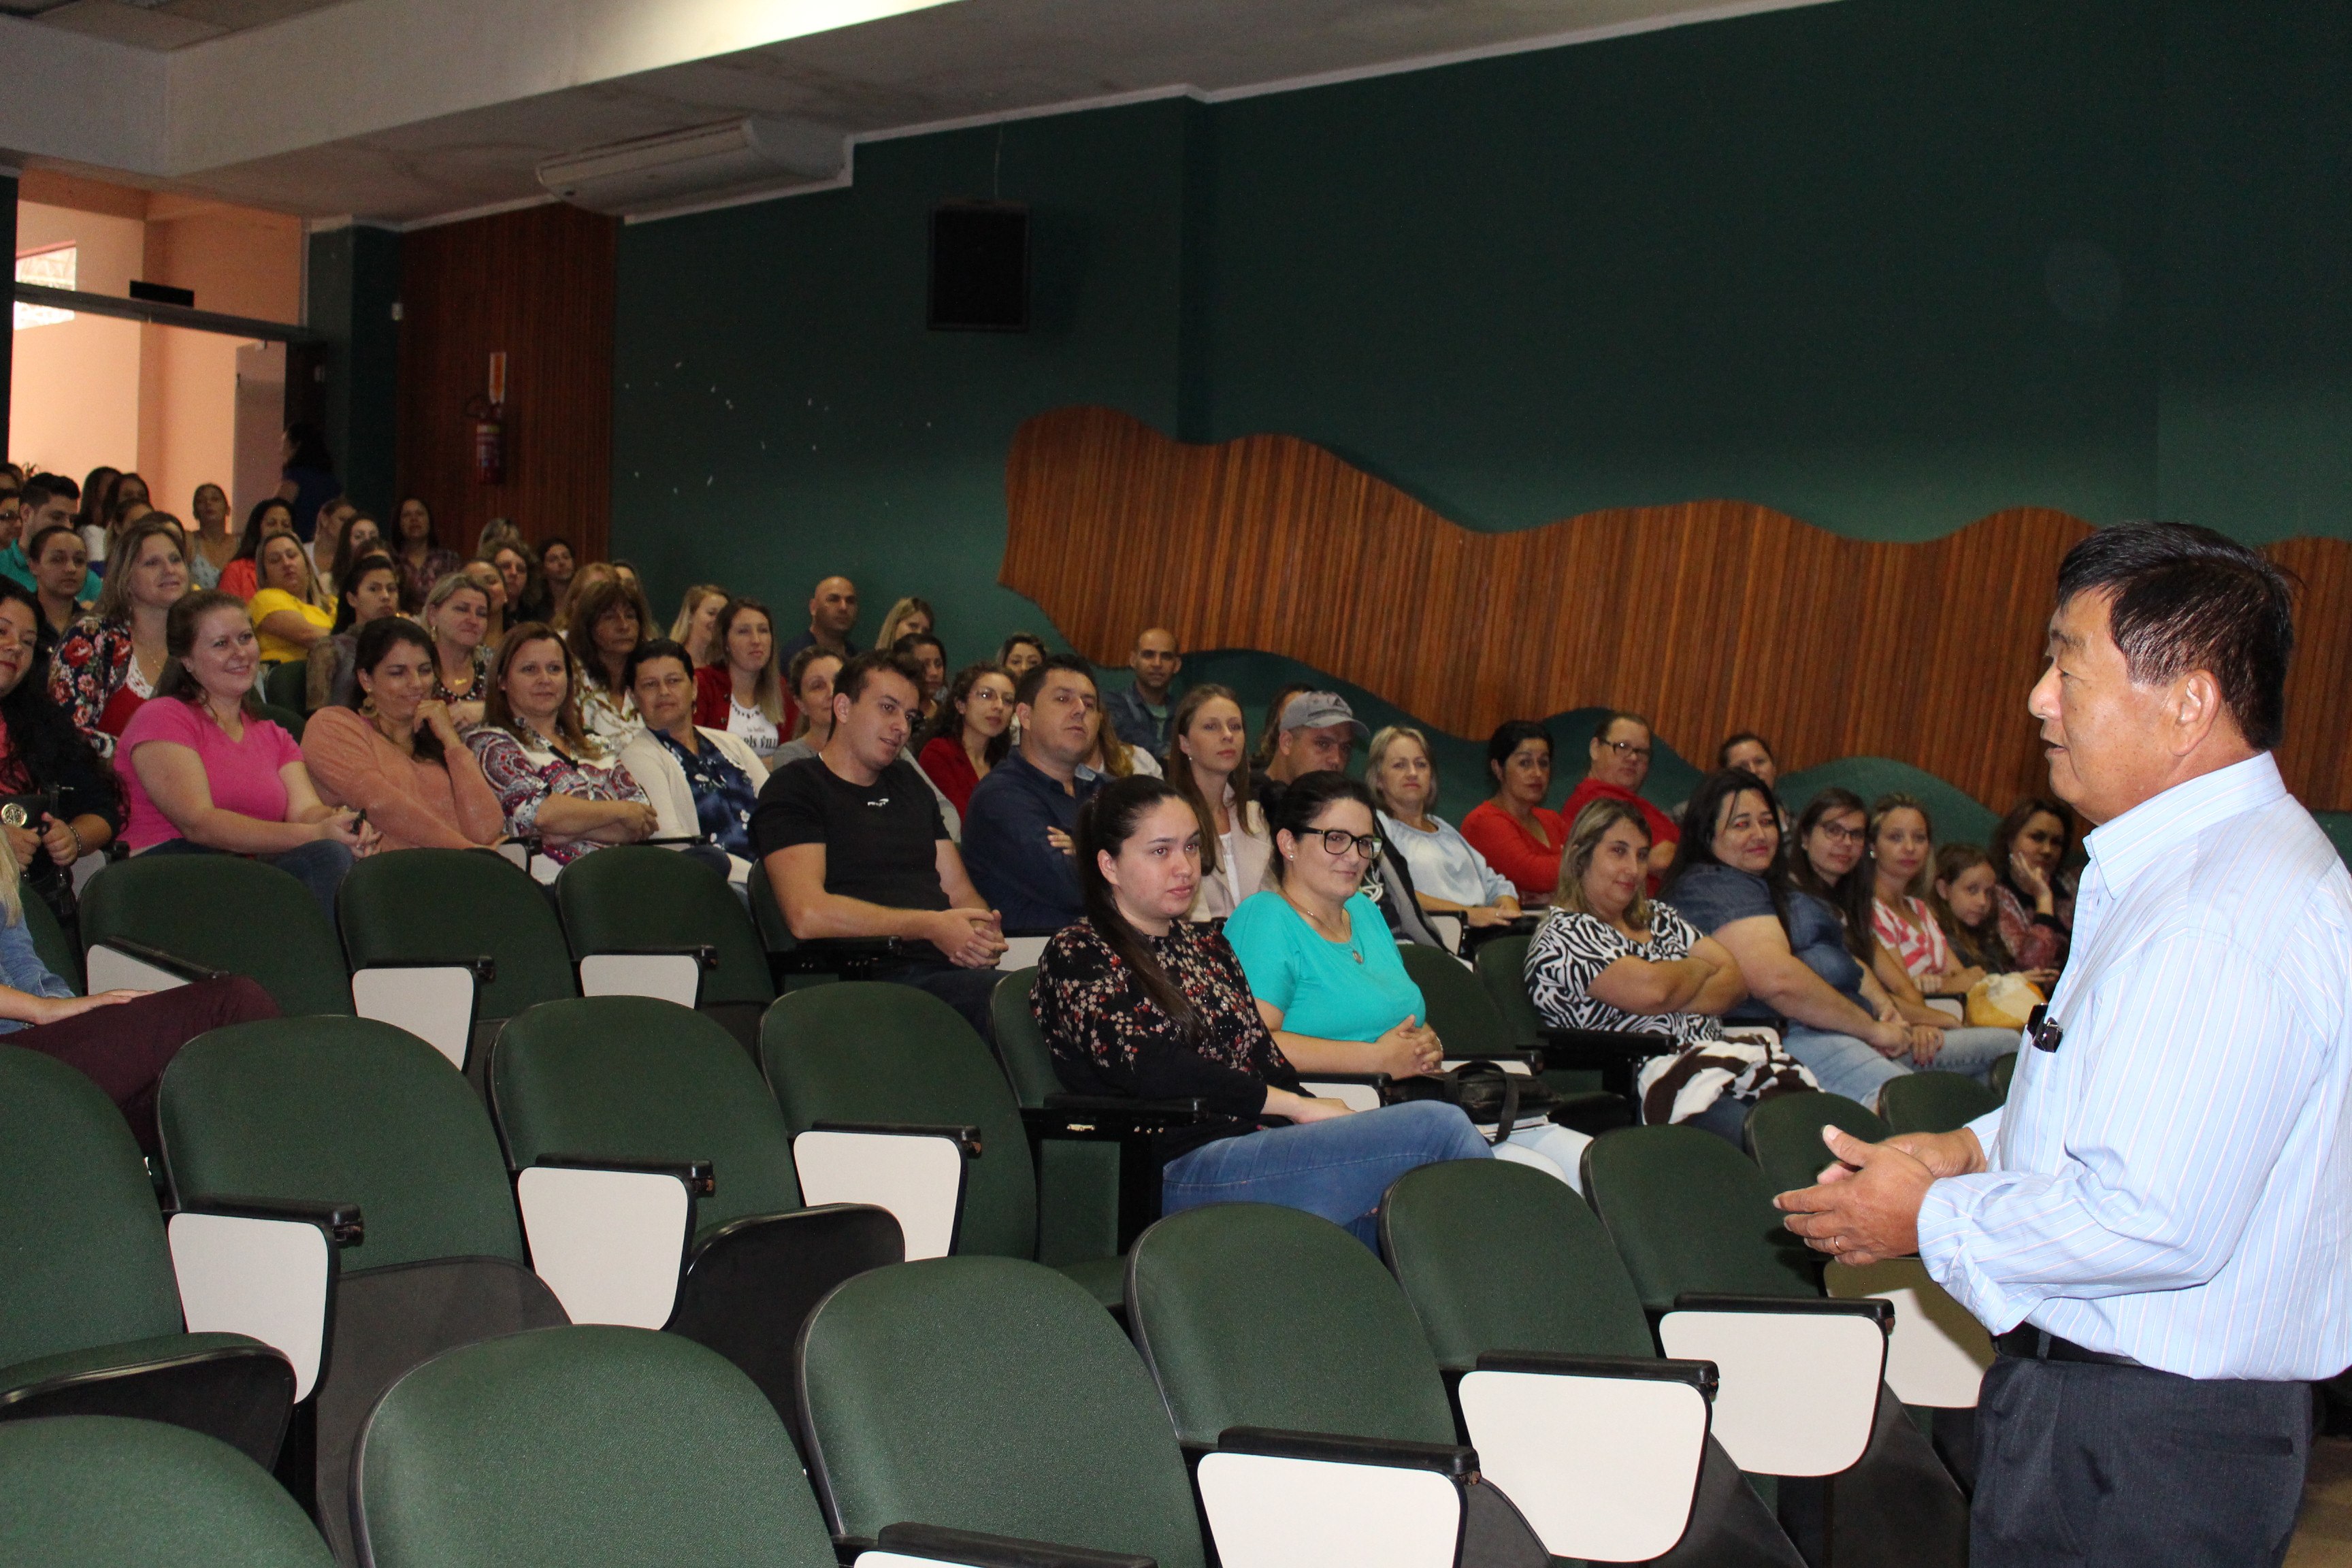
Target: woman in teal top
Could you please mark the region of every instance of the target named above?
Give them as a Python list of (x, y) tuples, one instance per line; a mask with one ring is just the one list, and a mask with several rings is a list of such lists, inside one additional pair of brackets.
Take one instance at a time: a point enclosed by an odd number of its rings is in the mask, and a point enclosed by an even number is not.
[[(1270, 815), (1276, 853), (1270, 864), (1271, 885), (1241, 903), (1226, 922), (1223, 934), (1240, 960), (1258, 1010), (1286, 1060), (1300, 1073), (1384, 1073), (1401, 1079), (1438, 1071), (1444, 1057), (1443, 1043), (1424, 1021), (1423, 994), (1407, 973), (1379, 907), (1360, 887), (1364, 873), (1380, 854), (1373, 805), (1365, 787), (1339, 772), (1303, 774), (1282, 792)], [(1580, 1155), (1589, 1138), (1564, 1127), (1518, 1133), (1494, 1152), (1576, 1183)]]

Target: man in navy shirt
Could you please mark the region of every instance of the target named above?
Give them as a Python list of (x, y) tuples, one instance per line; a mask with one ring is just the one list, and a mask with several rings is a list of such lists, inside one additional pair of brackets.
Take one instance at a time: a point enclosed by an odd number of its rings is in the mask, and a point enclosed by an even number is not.
[(1103, 721), (1091, 666), (1074, 655), (1056, 655), (1025, 673), (1016, 691), (1016, 715), (1021, 727), (1022, 745), (974, 788), (964, 814), (962, 854), (976, 889), (1002, 915), (1005, 931), (1024, 934), (1053, 932), (1080, 919), (1084, 910), (1070, 843), (1078, 811), (1101, 783), (1099, 775), (1080, 763), (1093, 749), (1097, 724)]

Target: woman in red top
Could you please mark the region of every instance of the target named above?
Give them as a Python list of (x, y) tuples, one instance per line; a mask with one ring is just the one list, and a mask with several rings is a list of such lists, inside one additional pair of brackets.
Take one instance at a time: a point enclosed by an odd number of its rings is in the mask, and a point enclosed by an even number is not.
[(765, 762), (794, 733), (798, 714), (779, 667), (772, 615), (761, 603), (737, 596), (721, 608), (713, 632), (713, 662), (697, 669), (694, 724), (738, 735)]
[(1647, 860), (1650, 893), (1658, 894), (1679, 842), (1679, 824), (1637, 794), (1650, 769), (1654, 741), (1647, 720), (1629, 712), (1612, 711), (1601, 721), (1590, 745), (1589, 774), (1573, 790), (1559, 814), (1570, 829), (1584, 808), (1596, 799), (1615, 799), (1633, 805), (1641, 813), (1653, 840)]
[(1561, 816), (1542, 806), (1550, 784), (1553, 747), (1550, 734), (1541, 724), (1528, 721), (1507, 721), (1494, 732), (1487, 748), (1488, 769), (1496, 789), (1492, 798), (1472, 809), (1459, 825), (1463, 837), (1486, 858), (1490, 866), (1516, 885), (1522, 905), (1549, 904), (1558, 883), (1559, 861), (1568, 837)]
[(996, 664), (983, 662), (961, 669), (950, 684), (938, 711), (920, 735), (917, 762), (960, 814), (965, 811), (973, 788), (1009, 751), (1009, 728), (1013, 708), (1014, 682)]

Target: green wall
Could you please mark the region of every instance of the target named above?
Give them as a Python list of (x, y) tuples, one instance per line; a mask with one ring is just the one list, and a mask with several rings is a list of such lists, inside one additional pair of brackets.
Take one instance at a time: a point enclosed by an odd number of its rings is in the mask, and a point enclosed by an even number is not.
[[(2209, 522), (2250, 540), (2352, 532), (2352, 11), (2339, 5), (2168, 0), (1843, 0), (1840, 3), (1214, 106), (1177, 100), (861, 145), (850, 189), (625, 228), (620, 245), (614, 547), (642, 563), (662, 595), (710, 577), (764, 595), (789, 626), (816, 575), (846, 570), (865, 591), (869, 632), (897, 594), (930, 597), (958, 662), (1044, 616), (994, 582), (1003, 538), (1003, 454), (1024, 418), (1066, 403), (1108, 403), (1192, 441), (1278, 430), (1314, 438), (1479, 530), (1527, 527), (1599, 507), (1738, 496), (1858, 537), (1930, 539), (2006, 505), (2056, 505), (2100, 522), (2160, 513)], [(1036, 329), (1023, 336), (924, 331), (925, 216), (936, 201), (996, 194), (1034, 207)], [(1243, 658), (1252, 685), (1272, 686), (1275, 662)]]

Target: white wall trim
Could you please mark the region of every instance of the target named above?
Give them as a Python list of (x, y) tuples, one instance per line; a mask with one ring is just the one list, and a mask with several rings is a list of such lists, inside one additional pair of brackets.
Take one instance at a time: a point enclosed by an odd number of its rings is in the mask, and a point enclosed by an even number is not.
[(386, 226), (404, 234), (410, 232), (555, 204), (560, 199), (548, 192), (426, 216)]

